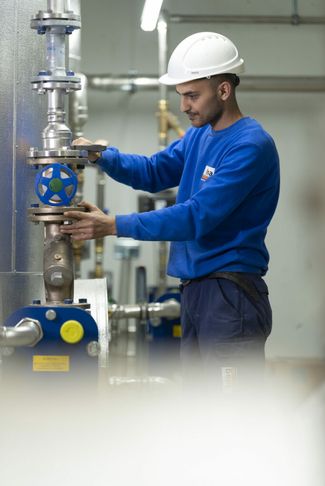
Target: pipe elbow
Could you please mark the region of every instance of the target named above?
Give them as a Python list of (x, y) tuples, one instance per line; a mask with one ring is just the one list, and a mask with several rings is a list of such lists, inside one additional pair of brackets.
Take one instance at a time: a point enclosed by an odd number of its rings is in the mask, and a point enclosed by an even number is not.
[(0, 327), (0, 346), (16, 347), (20, 347), (25, 346), (32, 347), (36, 345), (43, 337), (43, 333), (42, 328), (39, 321), (31, 318), (25, 318), (20, 321), (13, 327)]

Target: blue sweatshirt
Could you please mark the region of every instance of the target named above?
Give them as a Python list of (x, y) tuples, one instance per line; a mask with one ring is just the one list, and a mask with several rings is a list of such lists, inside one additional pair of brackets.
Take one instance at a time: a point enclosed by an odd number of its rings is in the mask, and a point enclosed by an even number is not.
[(166, 149), (150, 157), (120, 153), (116, 148), (108, 148), (98, 161), (98, 165), (115, 180), (144, 191), (157, 192), (179, 185), (176, 204), (171, 207), (148, 212), (116, 216), (117, 235), (142, 240), (165, 240), (172, 241), (167, 274), (184, 279), (199, 277), (215, 271), (232, 271), (265, 274), (268, 267), (269, 256), (264, 242), (268, 226), (276, 208), (279, 194), (279, 163), (277, 151), (273, 140), (257, 121), (246, 116), (223, 130), (214, 131), (210, 125), (189, 129), (183, 138), (174, 142)]

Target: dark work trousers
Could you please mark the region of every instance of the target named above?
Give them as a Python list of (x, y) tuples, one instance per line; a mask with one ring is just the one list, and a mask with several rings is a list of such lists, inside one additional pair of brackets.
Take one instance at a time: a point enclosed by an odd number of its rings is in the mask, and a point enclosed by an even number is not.
[(241, 273), (240, 275), (249, 281), (257, 291), (257, 298), (253, 299), (244, 289), (232, 281), (221, 278), (209, 278), (195, 279), (183, 287), (181, 291), (181, 323), (182, 327), (181, 356), (183, 371), (185, 378), (197, 379), (216, 380), (222, 388), (232, 387), (234, 383), (244, 386), (248, 381), (252, 383), (263, 378), (264, 372), (265, 357), (264, 352), (265, 342), (271, 331), (272, 325), (272, 313), (268, 297), (268, 288), (261, 276), (254, 274)]

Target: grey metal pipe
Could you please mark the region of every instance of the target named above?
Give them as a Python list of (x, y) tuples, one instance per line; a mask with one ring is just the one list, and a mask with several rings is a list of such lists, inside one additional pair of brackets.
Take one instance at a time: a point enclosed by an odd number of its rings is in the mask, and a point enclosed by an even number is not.
[(168, 319), (174, 319), (180, 317), (180, 305), (178, 301), (174, 299), (170, 299), (166, 301), (161, 303), (160, 302), (140, 304), (131, 304), (123, 305), (113, 304), (109, 306), (108, 310), (111, 318), (116, 319), (136, 318), (144, 321), (149, 318), (158, 317), (164, 317)]
[(60, 231), (60, 224), (52, 223), (45, 223), (44, 259), (44, 278), (46, 302), (55, 303), (62, 303), (66, 299), (73, 299), (74, 285), (73, 254), (71, 241), (69, 235), (63, 235)]
[(116, 76), (111, 74), (101, 74), (97, 75), (87, 75), (88, 87), (92, 89), (97, 89), (105, 91), (114, 91), (119, 90), (127, 92), (134, 93), (140, 90), (145, 90), (158, 89), (160, 84), (158, 81), (157, 75), (134, 75), (130, 74), (124, 75), (120, 75)]
[[(80, 73), (81, 67), (81, 30), (77, 29), (72, 35), (68, 36), (68, 40), (69, 46), (68, 50), (69, 62), (69, 69), (74, 72), (80, 78), (81, 84), (81, 89), (71, 92), (69, 96), (69, 125), (73, 133), (73, 138), (77, 138), (83, 136), (83, 128), (88, 119), (87, 85), (87, 79), (84, 74)], [(76, 14), (80, 15), (81, 6), (80, 5), (80, 0), (70, 0), (67, 7)]]
[(68, 147), (71, 145), (72, 135), (70, 128), (65, 124), (65, 98), (66, 94), (61, 90), (56, 89), (48, 91), (48, 124), (42, 132), (43, 146), (44, 150), (57, 150), (63, 147)]
[(136, 268), (136, 283), (135, 288), (136, 292), (136, 296), (135, 296), (137, 305), (138, 304), (147, 302), (147, 284), (146, 269), (144, 266), (140, 266)]
[[(159, 72), (159, 77), (166, 73), (167, 69), (168, 59), (168, 19), (167, 12), (163, 11), (160, 15), (157, 26), (158, 36), (158, 53), (159, 67), (158, 74)], [(167, 86), (159, 83), (159, 93), (160, 99), (167, 100), (167, 95), (168, 91)]]
[[(166, 11), (162, 11), (159, 17), (157, 26), (158, 38), (159, 77), (166, 73), (168, 61), (168, 14)], [(159, 83), (159, 120), (158, 124), (159, 134), (159, 149), (162, 150), (167, 147), (168, 143), (168, 88), (166, 85)], [(166, 268), (168, 252), (168, 246), (167, 242), (163, 241), (158, 243), (159, 251), (158, 266), (157, 270), (158, 286), (158, 296), (165, 292), (167, 285), (167, 281)]]
[[(325, 76), (248, 76), (246, 75), (241, 78), (240, 86), (237, 88), (241, 91), (272, 91), (321, 92), (325, 92)], [(136, 76), (124, 75), (99, 74), (101, 75), (87, 75), (89, 88), (98, 90), (109, 91), (122, 91), (131, 93), (135, 93), (139, 91), (156, 90), (159, 86), (158, 77), (154, 75), (141, 75)], [(175, 90), (174, 85), (168, 88)]]
[(154, 303), (149, 303), (147, 306), (147, 314), (149, 318), (156, 317), (164, 317), (168, 319), (174, 319), (180, 317), (180, 303), (175, 299), (170, 299), (162, 303), (158, 302)]
[(285, 16), (273, 16), (251, 15), (195, 15), (169, 14), (169, 21), (173, 23), (224, 23), (247, 24), (271, 24), (314, 25), (325, 25), (325, 17), (314, 17), (310, 16), (306, 17), (300, 17), (299, 15)]
[(242, 76), (239, 88), (240, 91), (257, 91), (298, 92), (325, 92), (325, 76), (251, 76)]
[(42, 339), (43, 335), (42, 329), (39, 321), (29, 318), (24, 318), (14, 327), (0, 327), (0, 347), (13, 347), (30, 346), (34, 346)]
[(81, 80), (81, 90), (71, 92), (69, 98), (69, 125), (73, 133), (73, 138), (77, 138), (83, 136), (83, 128), (86, 123), (88, 119), (88, 112), (87, 89), (87, 79), (85, 75), (78, 72), (78, 76)]
[(47, 3), (48, 10), (56, 13), (60, 12), (61, 13), (65, 12), (66, 2), (66, 0), (48, 0)]

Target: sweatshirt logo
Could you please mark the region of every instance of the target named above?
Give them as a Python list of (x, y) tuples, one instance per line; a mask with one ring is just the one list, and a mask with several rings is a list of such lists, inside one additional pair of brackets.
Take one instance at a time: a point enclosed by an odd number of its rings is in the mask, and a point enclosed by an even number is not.
[(205, 181), (215, 173), (215, 168), (211, 167), (207, 165), (205, 168), (201, 178), (202, 181)]

